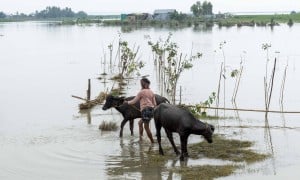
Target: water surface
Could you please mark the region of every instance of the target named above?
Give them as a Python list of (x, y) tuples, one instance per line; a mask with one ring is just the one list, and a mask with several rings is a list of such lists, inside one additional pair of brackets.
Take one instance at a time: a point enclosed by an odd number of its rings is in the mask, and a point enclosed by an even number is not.
[[(151, 146), (146, 138), (140, 143), (137, 134), (137, 125), (135, 121), (135, 136), (130, 138), (128, 124), (124, 130), (124, 138), (120, 139), (117, 132), (102, 132), (97, 128), (103, 120), (120, 123), (121, 117), (115, 110), (102, 111), (100, 105), (91, 111), (92, 121), (88, 121), (86, 113), (79, 113), (78, 106), (81, 101), (70, 97), (72, 95), (85, 96), (87, 85), (87, 79), (92, 78), (92, 97), (96, 97), (99, 92), (111, 87), (112, 83), (104, 84), (98, 78), (103, 71), (102, 59), (109, 54), (107, 47), (110, 43), (117, 44), (120, 27), (82, 26), (57, 26), (52, 23), (36, 22), (0, 23), (0, 57), (0, 103), (0, 179), (111, 179), (107, 169), (120, 165), (125, 160), (140, 160), (147, 157), (147, 151), (157, 150), (157, 144)], [(153, 90), (158, 91), (153, 63), (153, 57), (144, 35), (150, 35), (155, 42), (159, 37), (166, 39), (169, 32), (173, 34), (173, 41), (177, 42), (183, 53), (190, 54), (191, 50), (204, 53), (202, 59), (196, 62), (191, 70), (184, 72), (180, 78), (179, 83), (183, 88), (183, 102), (189, 104), (198, 103), (207, 99), (211, 92), (216, 91), (221, 63), (225, 60), (219, 47), (220, 42), (225, 41), (224, 51), (227, 67), (225, 106), (231, 107), (230, 101), (235, 81), (228, 75), (231, 69), (238, 68), (242, 56), (244, 60), (244, 70), (237, 99), (237, 106), (243, 108), (264, 109), (263, 77), (265, 73), (266, 53), (261, 47), (264, 42), (272, 45), (269, 51), (271, 61), (277, 58), (278, 63), (271, 105), (271, 109), (278, 110), (280, 106), (279, 101), (279, 92), (284, 69), (288, 61), (288, 67), (284, 98), (284, 110), (300, 111), (299, 83), (300, 73), (298, 44), (300, 25), (296, 24), (291, 28), (284, 24), (272, 30), (268, 27), (217, 28), (216, 26), (209, 30), (188, 28), (173, 30), (162, 28), (144, 28), (121, 34), (122, 40), (127, 40), (132, 48), (134, 44), (140, 46), (140, 58), (147, 63), (141, 74), (150, 76)], [(270, 114), (267, 122), (263, 113), (239, 113), (237, 118), (236, 113), (227, 111), (224, 115), (235, 118), (210, 122), (217, 127), (216, 132), (230, 138), (255, 141), (254, 149), (260, 152), (273, 154), (271, 158), (240, 170), (235, 174), (224, 179), (255, 178), (283, 178), (296, 179), (299, 175), (296, 170), (300, 165), (299, 143), (296, 143), (300, 135), (299, 131), (300, 125), (298, 114)], [(179, 175), (162, 172), (157, 169), (149, 169), (149, 171), (124, 174), (123, 178), (142, 178), (156, 177), (180, 179)], [(127, 95), (134, 95), (139, 89), (139, 81), (131, 80), (126, 90)], [(217, 163), (205, 159), (188, 161), (188, 165), (207, 163)], [(176, 156), (167, 163), (180, 166)], [(190, 136), (191, 142), (203, 141), (197, 136)], [(164, 138), (164, 146), (170, 145)], [(150, 125), (154, 133), (154, 124)], [(268, 124), (271, 128), (263, 128)], [(179, 144), (177, 135), (175, 141)], [(220, 104), (224, 104), (223, 97)], [(213, 115), (215, 111), (208, 111)], [(114, 55), (117, 51), (115, 46)]]

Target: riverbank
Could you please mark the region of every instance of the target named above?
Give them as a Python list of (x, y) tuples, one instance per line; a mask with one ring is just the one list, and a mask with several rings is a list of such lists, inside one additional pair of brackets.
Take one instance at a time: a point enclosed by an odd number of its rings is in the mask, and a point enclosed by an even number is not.
[(300, 13), (295, 13), (291, 14), (284, 14), (262, 15), (229, 15), (225, 17), (219, 18), (203, 18), (205, 17), (193, 18), (189, 17), (185, 19), (181, 20), (175, 20), (173, 19), (165, 21), (151, 20), (142, 20), (132, 21), (116, 19), (106, 19), (101, 16), (89, 16), (86, 18), (54, 18), (48, 19), (26, 18), (16, 18), (18, 19), (10, 18), (4, 18), (0, 19), (0, 22), (8, 22), (31, 21), (58, 21), (58, 25), (95, 24), (100, 24), (106, 26), (125, 26), (148, 27), (173, 27), (177, 28), (184, 27), (189, 27), (193, 26), (196, 27), (200, 25), (205, 25), (206, 27), (210, 27), (216, 24), (221, 27), (223, 26), (227, 27), (234, 26), (269, 26), (275, 26), (281, 24), (287, 24), (291, 26), (295, 23), (300, 23)]

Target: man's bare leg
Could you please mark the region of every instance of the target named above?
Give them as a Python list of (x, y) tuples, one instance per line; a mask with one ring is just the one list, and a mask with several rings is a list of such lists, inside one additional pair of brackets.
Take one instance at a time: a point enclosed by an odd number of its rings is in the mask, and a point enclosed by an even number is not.
[(144, 127), (149, 139), (150, 139), (151, 143), (155, 143), (154, 142), (151, 131), (150, 130), (149, 123), (144, 123)]

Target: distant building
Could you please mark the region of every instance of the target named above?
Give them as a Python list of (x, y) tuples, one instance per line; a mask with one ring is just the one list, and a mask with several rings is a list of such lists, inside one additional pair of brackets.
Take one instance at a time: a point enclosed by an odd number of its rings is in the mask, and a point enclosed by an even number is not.
[(147, 13), (133, 13), (129, 14), (121, 14), (121, 18), (122, 22), (124, 20), (131, 22), (142, 21), (148, 20), (152, 20), (153, 19), (151, 14)]
[(214, 18), (224, 19), (233, 17), (234, 16), (230, 13), (220, 13), (220, 12), (214, 16), (216, 17)]
[(176, 11), (175, 9), (158, 9), (154, 11), (153, 18), (155, 20), (168, 20), (170, 19), (170, 15)]

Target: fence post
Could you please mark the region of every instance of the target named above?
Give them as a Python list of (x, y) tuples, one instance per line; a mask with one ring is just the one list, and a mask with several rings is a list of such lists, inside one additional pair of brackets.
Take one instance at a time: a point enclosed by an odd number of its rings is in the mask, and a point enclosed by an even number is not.
[(90, 79), (88, 79), (88, 83), (87, 96), (87, 102), (91, 101), (90, 100), (91, 92), (91, 88)]

